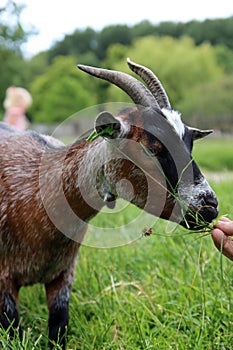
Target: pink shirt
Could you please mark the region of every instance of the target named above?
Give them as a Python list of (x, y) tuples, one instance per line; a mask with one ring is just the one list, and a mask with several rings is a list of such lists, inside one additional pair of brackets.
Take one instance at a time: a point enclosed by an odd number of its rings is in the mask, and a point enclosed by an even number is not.
[(10, 125), (15, 127), (18, 129), (23, 131), (24, 130), (27, 128), (27, 120), (25, 115), (25, 111), (23, 108), (19, 107), (12, 107), (8, 109), (4, 117), (3, 121)]

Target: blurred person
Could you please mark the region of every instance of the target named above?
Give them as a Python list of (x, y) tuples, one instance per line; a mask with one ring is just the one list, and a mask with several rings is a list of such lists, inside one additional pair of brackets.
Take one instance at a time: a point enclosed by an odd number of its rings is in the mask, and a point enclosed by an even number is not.
[(25, 89), (21, 87), (10, 86), (6, 91), (6, 96), (4, 101), (3, 104), (5, 111), (4, 118), (3, 116), (3, 121), (8, 124), (15, 127), (20, 130), (25, 130), (28, 126), (29, 120), (26, 115), (27, 109), (31, 106), (32, 102), (32, 98), (29, 92)]

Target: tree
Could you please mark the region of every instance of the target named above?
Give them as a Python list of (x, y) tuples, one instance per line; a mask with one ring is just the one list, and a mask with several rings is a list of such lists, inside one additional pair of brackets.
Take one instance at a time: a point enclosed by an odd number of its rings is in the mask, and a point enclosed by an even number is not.
[(86, 64), (94, 65), (100, 63), (96, 56), (96, 51), (98, 44), (97, 37), (97, 33), (89, 27), (84, 30), (78, 30), (80, 29), (75, 30), (73, 34), (66, 35), (64, 39), (55, 43), (52, 48), (48, 51), (48, 55), (49, 63), (52, 63), (54, 57), (62, 55), (65, 56), (74, 56), (79, 57), (80, 60), (87, 60)]
[(100, 60), (102, 60), (106, 57), (107, 49), (112, 45), (117, 44), (130, 45), (132, 41), (132, 38), (130, 28), (126, 25), (111, 25), (113, 26), (108, 26), (103, 29), (99, 34), (98, 39), (97, 56), (98, 56)]
[(96, 93), (93, 87), (90, 83), (90, 77), (77, 69), (77, 61), (74, 57), (68, 56), (60, 56), (55, 59), (53, 63), (43, 75), (37, 77), (32, 84), (30, 89), (32, 94), (34, 103), (33, 104), (32, 113), (35, 121), (48, 123), (65, 121), (63, 120), (68, 117), (84, 108), (97, 103)]
[[(116, 63), (116, 49), (114, 46), (109, 49), (107, 57), (109, 63), (114, 62), (110, 68), (123, 71), (131, 74), (126, 64), (126, 58), (129, 57), (133, 60), (148, 67), (157, 74), (159, 78), (162, 82), (170, 98), (172, 104), (176, 106), (182, 99), (187, 97), (187, 92), (192, 95), (192, 90), (197, 86), (209, 82), (213, 82), (223, 75), (223, 71), (216, 61), (216, 57), (214, 49), (207, 43), (201, 45), (197, 47), (191, 38), (185, 37), (178, 40), (168, 37), (161, 37), (163, 38), (149, 36), (135, 40), (133, 45), (124, 49), (124, 58), (121, 57)], [(127, 98), (124, 93), (115, 87), (111, 86), (109, 90), (109, 99), (114, 100), (123, 101)]]
[(187, 93), (187, 97), (180, 103), (179, 107), (183, 112), (187, 121), (192, 125), (197, 127), (211, 129), (220, 129), (228, 132), (233, 130), (233, 101), (232, 97), (233, 85), (233, 74), (223, 77), (214, 82), (208, 82), (198, 86), (193, 90), (191, 95)]
[(233, 73), (233, 50), (230, 50), (227, 46), (220, 44), (222, 45), (217, 45), (215, 48), (216, 55), (218, 64), (222, 67), (227, 74), (232, 73)]
[(131, 28), (132, 38), (136, 38), (141, 37), (152, 35), (157, 33), (156, 27), (149, 21), (148, 20), (144, 20), (136, 24)]
[(5, 92), (7, 88), (11, 85), (25, 85), (28, 80), (28, 74), (27, 65), (22, 55), (21, 50), (21, 45), (27, 40), (29, 33), (24, 31), (20, 21), (20, 16), (24, 6), (16, 4), (13, 0), (8, 0), (4, 8), (0, 8), (0, 78), (0, 109), (2, 109), (2, 104), (5, 97)]
[(12, 0), (8, 0), (4, 8), (0, 8), (0, 45), (6, 49), (8, 49), (12, 51), (16, 51), (20, 52), (21, 45), (25, 42), (27, 38), (27, 34), (24, 30), (22, 26), (20, 21), (20, 17), (21, 13), (25, 6), (17, 4)]
[(174, 22), (166, 21), (158, 24), (158, 26), (156, 26), (156, 31), (158, 35), (163, 36), (170, 36), (176, 38), (178, 38), (184, 35), (185, 35), (184, 28), (184, 23), (178, 22), (179, 23)]

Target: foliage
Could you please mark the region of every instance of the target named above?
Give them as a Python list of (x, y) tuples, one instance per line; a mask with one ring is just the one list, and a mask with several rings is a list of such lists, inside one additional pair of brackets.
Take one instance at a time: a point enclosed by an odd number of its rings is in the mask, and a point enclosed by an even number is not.
[[(135, 40), (133, 44), (128, 46), (119, 43), (111, 46), (108, 51), (106, 59), (103, 66), (113, 69), (124, 71), (130, 73), (126, 63), (126, 57), (129, 56), (135, 61), (140, 62), (149, 67), (154, 71), (159, 73), (159, 77), (163, 83), (167, 91), (172, 102), (175, 106), (184, 99), (188, 91), (192, 96), (192, 91), (196, 86), (209, 82), (213, 82), (219, 79), (223, 75), (223, 71), (217, 63), (214, 49), (208, 44), (204, 44), (198, 47), (196, 47), (191, 39), (186, 37), (177, 40), (170, 37), (164, 37), (160, 38), (159, 37), (145, 37)], [(56, 74), (60, 83), (62, 79), (68, 80), (69, 73), (64, 79), (59, 76), (59, 71), (69, 70), (69, 68), (64, 68), (65, 64), (70, 64), (62, 55), (59, 59), (59, 65), (54, 62), (43, 75), (39, 76), (34, 82), (32, 86), (32, 92), (35, 97), (34, 113), (40, 121), (48, 120), (53, 121), (60, 121), (72, 112), (71, 107), (71, 95), (67, 96), (68, 86), (64, 90), (64, 99), (60, 99), (62, 86), (67, 84), (71, 87), (71, 81), (60, 84), (56, 82)], [(96, 95), (95, 103), (130, 101), (125, 93), (111, 84), (107, 83), (95, 78), (87, 77), (85, 73), (75, 72), (75, 79), (77, 79), (77, 74), (81, 74), (82, 77), (78, 83), (76, 81), (72, 86), (73, 90), (78, 92), (83, 104), (76, 106), (73, 101), (75, 111), (93, 104), (93, 99), (91, 99), (90, 88), (92, 88)], [(91, 79), (92, 82), (91, 87), (83, 84), (87, 80)], [(82, 86), (82, 91), (75, 88), (79, 82)], [(43, 119), (46, 112), (49, 117)], [(57, 108), (59, 114), (54, 115)], [(157, 50), (150, 50), (154, 46)], [(86, 93), (86, 99), (82, 96)], [(46, 89), (44, 85), (46, 80)], [(72, 100), (78, 100), (78, 97)], [(72, 72), (72, 80), (74, 76)], [(173, 59), (170, 58), (172, 54)]]
[(224, 72), (229, 73), (233, 73), (233, 50), (229, 49), (229, 48), (222, 44), (221, 45), (217, 45), (215, 48), (216, 56), (218, 64), (224, 69)]
[(181, 22), (162, 22), (158, 24), (154, 25), (150, 23), (142, 21), (142, 22), (136, 25), (137, 31), (135, 31), (133, 26), (132, 30), (136, 35), (140, 35), (140, 30), (142, 34), (144, 32), (146, 27), (146, 35), (154, 34), (160, 36), (170, 36), (175, 38), (179, 38), (183, 36), (187, 36), (192, 37), (196, 45), (199, 45), (205, 42), (209, 42), (213, 46), (221, 44), (229, 48), (229, 49), (233, 49), (233, 40), (232, 36), (233, 28), (233, 15), (232, 17), (219, 19), (208, 19), (201, 21), (193, 20), (185, 23)]
[(12, 85), (18, 86), (23, 85), (27, 85), (28, 77), (28, 73), (25, 62), (21, 56), (21, 55), (14, 51), (9, 50), (3, 47), (0, 47), (0, 103), (1, 101), (0, 108), (0, 113), (2, 109), (2, 103), (5, 97), (5, 92), (8, 87)]
[(210, 42), (213, 46), (214, 45), (222, 44), (233, 50), (233, 39), (232, 35), (233, 29), (233, 16), (225, 19), (217, 19), (213, 20), (207, 19), (203, 22), (197, 21), (192, 21), (184, 24), (184, 33), (194, 38), (196, 44), (198, 45), (206, 41)]
[(42, 75), (46, 73), (50, 64), (49, 63), (48, 56), (48, 52), (44, 51), (34, 56), (27, 62), (27, 66), (29, 74), (29, 81), (33, 81), (36, 77)]
[(130, 45), (132, 41), (131, 32), (129, 27), (125, 25), (117, 25), (113, 26), (109, 26), (105, 28), (101, 31), (101, 35), (99, 37), (98, 53), (98, 57), (100, 57), (100, 59), (104, 59), (106, 55), (107, 50), (110, 46), (115, 44), (116, 43), (124, 45)]
[(155, 34), (155, 27), (151, 22), (147, 20), (144, 20), (138, 23), (133, 26), (132, 26), (131, 30), (132, 34), (132, 38), (137, 38), (141, 37), (148, 36)]
[(58, 55), (69, 55), (78, 56), (82, 60), (87, 54), (92, 52), (93, 54), (86, 64), (97, 65), (101, 60), (105, 58), (106, 52), (109, 46), (116, 43), (121, 43), (127, 45), (129, 45), (132, 41), (130, 28), (126, 25), (112, 25), (104, 28), (99, 33), (88, 27), (84, 30), (76, 30), (73, 34), (65, 36), (64, 40), (56, 43), (49, 51), (49, 57), (50, 61)]
[(213, 82), (206, 82), (192, 90), (193, 92), (187, 91), (185, 97), (178, 107), (183, 113), (189, 123), (197, 127), (222, 129), (222, 131), (229, 132), (233, 130), (233, 102), (232, 98), (233, 84), (233, 74), (223, 77)]
[(99, 62), (105, 58), (109, 47), (114, 44), (119, 43), (126, 45), (130, 45), (137, 38), (153, 35), (154, 36), (170, 36), (174, 38), (179, 38), (183, 36), (187, 36), (192, 37), (196, 45), (199, 45), (205, 42), (209, 42), (213, 45), (223, 45), (232, 50), (233, 46), (232, 31), (233, 33), (233, 17), (223, 19), (219, 19), (200, 21), (191, 21), (186, 23), (178, 22), (162, 22), (158, 24), (153, 24), (146, 20), (144, 20), (132, 26), (122, 25), (112, 25), (104, 27), (101, 31), (96, 31), (89, 27), (83, 30), (76, 29), (73, 34), (66, 35), (64, 39), (54, 45), (49, 51), (49, 56), (51, 60), (58, 55), (71, 55), (80, 56), (92, 51)]
[[(224, 73), (227, 63), (219, 64), (215, 48), (206, 43), (196, 47), (193, 40), (187, 37), (176, 39), (169, 37), (155, 37), (151, 36), (138, 39), (129, 46), (118, 44), (113, 45), (109, 48), (106, 59), (102, 65), (109, 68), (124, 71), (131, 74), (126, 63), (127, 55), (133, 60), (147, 66), (157, 73), (165, 88), (174, 107), (182, 112), (189, 124), (199, 127), (218, 127), (224, 129), (232, 120), (231, 77), (225, 78)], [(73, 68), (80, 60), (72, 61), (72, 68), (64, 67), (71, 64), (67, 57), (61, 56), (52, 65), (48, 66), (43, 74), (34, 79), (32, 86), (32, 92), (34, 99), (33, 113), (38, 121), (62, 121), (67, 116), (81, 109), (97, 103), (131, 101), (125, 93), (113, 85), (91, 77)], [(230, 53), (223, 48), (218, 47), (218, 55), (226, 57)], [(40, 58), (45, 60), (47, 56), (43, 55), (35, 58), (36, 67), (40, 67)], [(66, 76), (61, 76), (60, 72), (66, 72)], [(92, 85), (84, 84), (88, 81), (92, 81)], [(156, 50), (150, 50), (153, 46)], [(219, 123), (220, 114), (221, 118)]]
[(50, 123), (62, 121), (76, 112), (84, 108), (89, 104), (96, 105), (96, 97), (95, 92), (89, 82), (89, 77), (86, 75), (81, 73), (77, 68), (77, 62), (75, 58), (71, 57), (57, 57), (48, 69), (46, 73), (37, 77), (32, 84), (31, 91), (34, 101), (32, 111), (32, 113), (35, 117), (35, 121), (46, 122)]
[(80, 29), (75, 30), (73, 34), (65, 36), (64, 40), (62, 40), (54, 44), (52, 48), (48, 51), (48, 55), (49, 63), (51, 63), (56, 56), (64, 55), (63, 56), (69, 55), (79, 57), (79, 60), (84, 62), (90, 65), (98, 65), (99, 60), (96, 54), (97, 45), (97, 38), (98, 34), (91, 28), (88, 27), (84, 30), (78, 30)]
[(20, 16), (24, 6), (17, 4), (12, 0), (8, 0), (4, 8), (0, 8), (0, 78), (0, 113), (2, 110), (2, 103), (5, 97), (5, 92), (8, 87), (12, 85), (24, 85), (26, 88), (29, 77), (29, 73), (27, 69), (27, 64), (22, 56), (21, 51), (21, 46), (28, 38), (32, 31), (26, 32), (21, 25)]
[[(126, 63), (127, 56), (136, 61), (151, 68), (159, 76), (167, 91), (172, 103), (176, 109), (180, 109), (191, 123), (197, 124), (201, 120), (201, 125), (207, 119), (216, 126), (219, 120), (219, 127), (224, 130), (232, 127), (232, 111), (230, 92), (231, 85), (229, 76), (228, 84), (223, 76), (227, 76), (233, 74), (233, 50), (232, 37), (233, 17), (218, 20), (194, 21), (183, 23), (163, 22), (155, 25), (146, 20), (132, 26), (122, 25), (112, 25), (105, 27), (100, 31), (96, 31), (90, 27), (83, 29), (77, 29), (71, 34), (65, 36), (63, 40), (55, 43), (48, 51), (42, 52), (28, 60), (22, 56), (23, 44), (32, 32), (26, 32), (21, 24), (20, 17), (23, 5), (16, 5), (13, 0), (8, 0), (6, 8), (0, 11), (0, 113), (6, 88), (11, 85), (20, 85), (32, 90), (34, 102), (31, 111), (35, 121), (46, 122), (60, 121), (81, 108), (109, 101), (130, 101), (124, 93), (108, 83), (89, 77), (75, 69), (71, 72), (74, 66), (65, 69), (65, 64), (70, 64), (69, 60), (61, 61), (66, 57), (76, 57), (75, 67), (77, 63), (115, 69), (119, 69), (129, 73)], [(224, 98), (224, 86), (229, 86)], [(213, 102), (211, 99), (215, 92), (217, 97)], [(60, 63), (55, 63), (58, 56)], [(67, 73), (64, 77), (62, 70)]]
[(20, 15), (25, 5), (16, 4), (14, 0), (8, 0), (4, 8), (0, 9), (0, 45), (10, 50), (20, 52), (20, 48), (23, 42), (25, 42), (27, 38), (27, 35), (22, 26), (20, 22)]
[[(129, 72), (126, 65), (126, 56), (130, 57), (134, 61), (140, 63), (148, 67), (157, 74), (165, 88), (173, 105), (176, 106), (187, 94), (187, 90), (190, 95), (195, 87), (208, 82), (213, 82), (223, 75), (221, 68), (217, 64), (214, 50), (210, 45), (206, 43), (197, 47), (191, 38), (185, 37), (178, 40), (170, 37), (154, 37), (150, 36), (135, 40), (132, 46), (119, 48), (119, 44), (116, 48), (113, 46), (108, 50), (107, 63), (113, 62), (111, 68), (124, 71)], [(112, 101), (124, 101), (124, 94), (118, 89), (112, 86), (109, 90), (109, 96)], [(115, 61), (119, 56), (119, 62)], [(118, 55), (115, 54), (117, 50)]]

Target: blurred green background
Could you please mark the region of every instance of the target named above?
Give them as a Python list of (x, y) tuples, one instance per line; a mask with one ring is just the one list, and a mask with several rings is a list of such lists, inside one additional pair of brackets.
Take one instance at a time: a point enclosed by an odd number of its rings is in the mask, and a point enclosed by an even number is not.
[[(169, 96), (174, 108), (180, 110), (186, 123), (196, 127), (211, 128), (228, 133), (233, 131), (233, 101), (232, 97), (233, 85), (233, 17), (228, 18), (199, 21), (194, 20), (186, 23), (176, 22), (164, 22), (157, 24), (153, 24), (146, 20), (131, 26), (125, 25), (111, 25), (97, 31), (89, 27), (81, 29), (77, 28), (72, 34), (66, 34), (63, 40), (55, 42), (47, 51), (41, 52), (30, 58), (25, 58), (22, 48), (24, 43), (34, 34), (32, 30), (27, 30), (22, 26), (20, 16), (24, 5), (15, 5), (13, 0), (8, 0), (6, 7), (0, 10), (0, 117), (3, 112), (2, 103), (4, 99), (6, 88), (11, 85), (20, 85), (29, 89), (33, 97), (33, 104), (30, 110), (34, 123), (60, 123), (71, 115), (87, 107), (106, 102), (128, 101), (128, 97), (119, 89), (107, 83), (91, 77), (77, 69), (78, 63), (120, 70), (130, 73), (126, 63), (127, 57), (152, 69), (162, 82)], [(8, 22), (3, 18), (10, 18), (15, 20)]]

